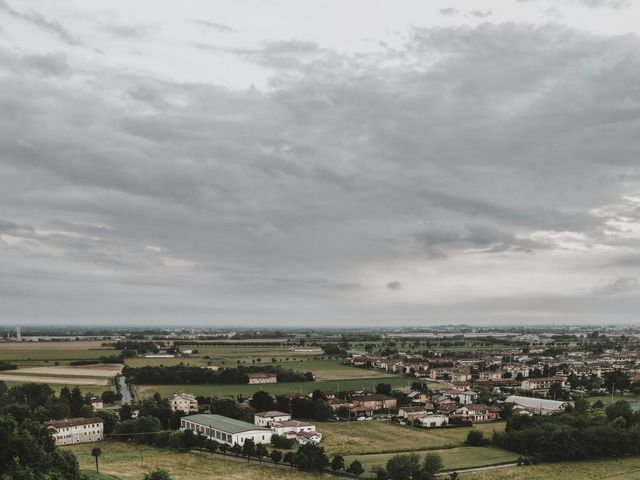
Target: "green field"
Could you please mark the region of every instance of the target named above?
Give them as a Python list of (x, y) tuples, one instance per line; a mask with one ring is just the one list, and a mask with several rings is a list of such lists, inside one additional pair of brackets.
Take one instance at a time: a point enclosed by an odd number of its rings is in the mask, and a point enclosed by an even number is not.
[(271, 467), (252, 465), (246, 463), (216, 458), (203, 454), (180, 453), (173, 451), (124, 442), (105, 441), (97, 443), (75, 445), (61, 448), (73, 452), (78, 459), (81, 469), (95, 471), (95, 462), (90, 453), (92, 448), (98, 446), (102, 451), (100, 458), (100, 471), (110, 477), (96, 477), (102, 480), (110, 480), (114, 477), (120, 480), (141, 480), (145, 473), (156, 468), (166, 469), (176, 480), (302, 480), (321, 479), (321, 475), (281, 469), (276, 470)]
[(566, 462), (551, 464), (544, 464), (533, 466), (512, 467), (489, 470), (459, 475), (464, 480), (548, 480), (552, 479), (569, 480), (640, 480), (640, 457), (618, 459), (594, 460), (586, 462)]
[(86, 476), (88, 480), (119, 480), (119, 478), (114, 476), (102, 473), (98, 473), (97, 474), (95, 470), (89, 470), (83, 469), (85, 470), (81, 470), (81, 473)]
[(469, 431), (473, 429), (482, 431), (487, 439), (491, 437), (494, 431), (503, 431), (505, 427), (505, 422), (479, 424), (473, 427), (453, 427), (429, 429), (420, 429), (403, 426), (394, 423), (374, 420), (365, 422), (354, 421), (348, 422), (326, 422), (317, 424), (317, 430), (323, 433), (322, 445), (329, 454), (339, 454), (346, 455), (387, 453), (446, 448), (463, 446)]
[(585, 399), (589, 401), (592, 404), (599, 401), (606, 405), (617, 402), (618, 401), (623, 400), (631, 404), (631, 407), (635, 410), (640, 410), (640, 395), (614, 395), (613, 397), (610, 395), (602, 395), (600, 396), (586, 397)]
[[(467, 446), (431, 451), (441, 456), (444, 465), (444, 469), (460, 469), (515, 462), (520, 455), (495, 447), (472, 447)], [(399, 453), (387, 453), (385, 454), (355, 455), (345, 457), (345, 463), (350, 464), (353, 460), (358, 459), (362, 464), (366, 472), (371, 472), (374, 467), (380, 466), (384, 467), (387, 461)], [(425, 452), (416, 452), (423, 456)]]
[(83, 350), (77, 349), (71, 349), (67, 350), (61, 349), (48, 349), (47, 344), (43, 343), (41, 348), (18, 349), (14, 350), (3, 350), (0, 344), (0, 360), (5, 361), (21, 366), (52, 366), (57, 362), (61, 365), (66, 365), (75, 360), (97, 359), (102, 356), (108, 356), (120, 354), (119, 350), (107, 349), (89, 349)]
[(162, 396), (168, 396), (177, 392), (183, 392), (206, 396), (232, 396), (241, 395), (248, 397), (260, 389), (271, 393), (278, 394), (297, 392), (302, 393), (309, 393), (317, 389), (333, 392), (365, 388), (370, 389), (375, 389), (376, 384), (381, 383), (391, 384), (395, 389), (411, 385), (411, 379), (403, 377), (382, 377), (380, 378), (366, 379), (332, 380), (310, 382), (292, 383), (263, 384), (213, 385), (191, 385), (187, 384), (171, 385), (136, 385), (140, 397), (145, 398), (152, 396), (155, 392), (159, 392)]

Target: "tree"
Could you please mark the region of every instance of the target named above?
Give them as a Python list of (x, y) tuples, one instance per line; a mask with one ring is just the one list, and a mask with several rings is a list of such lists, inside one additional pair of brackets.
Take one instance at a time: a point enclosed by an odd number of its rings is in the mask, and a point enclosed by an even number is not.
[(108, 434), (112, 433), (115, 427), (119, 420), (118, 414), (115, 411), (102, 409), (95, 412), (95, 416), (100, 418), (103, 420), (104, 428), (104, 433)]
[(589, 409), (590, 405), (588, 401), (584, 399), (580, 398), (575, 401), (574, 408), (574, 412), (578, 414), (582, 415), (586, 414)]
[(364, 469), (362, 466), (361, 462), (357, 460), (354, 460), (349, 466), (346, 470), (346, 472), (358, 477), (364, 473)]
[(55, 480), (81, 480), (78, 463), (74, 455), (67, 451), (61, 451), (55, 447), (53, 439), (45, 427), (30, 417), (20, 422), (8, 414), (0, 416), (0, 478), (10, 480), (50, 479)]
[(120, 410), (120, 419), (123, 421), (131, 419), (133, 411), (131, 406), (127, 404), (123, 404)]
[(335, 455), (332, 460), (330, 465), (332, 470), (335, 472), (338, 472), (344, 469), (345, 466), (344, 459), (341, 455)]
[(293, 466), (295, 462), (295, 454), (292, 452), (288, 452), (284, 454), (283, 459), (284, 462), (289, 464), (293, 469)]
[(248, 460), (252, 457), (256, 456), (256, 446), (253, 440), (251, 439), (246, 439), (242, 447), (242, 455), (247, 457)]
[(262, 459), (268, 455), (268, 451), (266, 447), (261, 443), (258, 443), (255, 450), (255, 454), (261, 464)]
[(101, 449), (97, 447), (93, 447), (91, 451), (91, 455), (95, 458), (96, 472), (97, 473), (99, 473), (99, 457), (101, 454)]
[(390, 480), (397, 480), (416, 479), (420, 478), (420, 458), (418, 454), (413, 453), (407, 454), (395, 455), (386, 462), (386, 477), (383, 474), (385, 470), (382, 468), (379, 474), (379, 478), (386, 478)]
[(282, 461), (283, 456), (281, 451), (277, 450), (272, 450), (269, 456), (272, 461), (276, 464), (277, 464), (281, 461)]
[(162, 469), (157, 469), (151, 472), (150, 472), (143, 477), (143, 480), (172, 480), (172, 478), (168, 472), (166, 470)]
[(112, 404), (122, 399), (122, 394), (114, 392), (110, 390), (107, 390), (102, 393), (101, 397), (103, 402), (107, 404)]
[(257, 412), (261, 412), (273, 410), (276, 408), (276, 401), (272, 395), (265, 391), (259, 391), (254, 393), (250, 401), (250, 404)]
[(483, 432), (474, 429), (474, 430), (469, 431), (468, 436), (467, 434), (466, 442), (468, 445), (475, 446), (481, 446), (485, 443), (484, 440), (484, 436)]
[(239, 457), (242, 453), (243, 449), (239, 444), (235, 443), (234, 444), (231, 448), (230, 451), (235, 457)]
[(379, 394), (390, 395), (392, 390), (392, 388), (390, 384), (380, 383), (376, 385), (376, 393)]
[(295, 464), (302, 469), (311, 470), (317, 470), (321, 471), (329, 465), (329, 461), (328, 458), (324, 452), (324, 448), (313, 444), (305, 444), (300, 446), (295, 454)]
[(629, 424), (633, 415), (633, 411), (630, 404), (624, 400), (620, 400), (611, 405), (607, 405), (605, 409), (605, 413), (609, 421), (612, 421), (619, 417), (623, 418)]
[(443, 464), (442, 459), (437, 453), (427, 453), (424, 458), (422, 468), (424, 475), (425, 480), (432, 480), (436, 478), (436, 474), (443, 468)]

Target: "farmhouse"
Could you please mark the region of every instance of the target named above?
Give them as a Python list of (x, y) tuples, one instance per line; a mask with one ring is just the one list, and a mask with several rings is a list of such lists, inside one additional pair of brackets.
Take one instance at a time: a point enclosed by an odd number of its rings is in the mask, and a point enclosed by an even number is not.
[(259, 373), (248, 373), (247, 375), (249, 384), (260, 384), (277, 383), (277, 374), (271, 373), (257, 372)]
[(191, 394), (183, 393), (176, 393), (169, 398), (169, 402), (172, 412), (181, 411), (188, 415), (198, 413), (198, 402), (195, 396)]
[(291, 420), (291, 414), (278, 411), (266, 411), (264, 412), (259, 412), (254, 415), (254, 424), (258, 426), (265, 427), (270, 427), (275, 422), (280, 422), (284, 421)]
[(245, 422), (220, 415), (206, 414), (199, 414), (181, 418), (181, 429), (185, 430), (189, 429), (212, 440), (229, 445), (237, 444), (243, 445), (246, 439), (251, 439), (256, 443), (270, 443), (272, 434), (271, 430)]
[(513, 395), (508, 397), (505, 401), (507, 403), (513, 403), (516, 407), (536, 414), (547, 415), (564, 411), (567, 406), (571, 405), (571, 402), (558, 401), (536, 398), (517, 396)]
[(104, 436), (103, 432), (104, 428), (103, 419), (95, 417), (87, 418), (79, 417), (81, 418), (75, 418), (59, 420), (54, 420), (43, 422), (49, 432), (54, 439), (56, 445), (68, 445), (72, 444), (94, 442), (103, 440)]

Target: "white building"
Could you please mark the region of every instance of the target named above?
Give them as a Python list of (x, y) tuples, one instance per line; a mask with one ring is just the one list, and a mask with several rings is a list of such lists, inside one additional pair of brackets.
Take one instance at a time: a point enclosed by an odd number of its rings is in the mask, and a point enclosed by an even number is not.
[(79, 417), (81, 418), (75, 418), (59, 420), (54, 420), (43, 422), (47, 429), (54, 439), (56, 446), (102, 441), (104, 437), (104, 427), (103, 420), (97, 417), (87, 418)]
[(257, 372), (259, 373), (248, 373), (247, 375), (249, 384), (258, 384), (277, 383), (277, 374), (271, 373)]
[(420, 417), (416, 419), (421, 425), (421, 426), (430, 428), (437, 427), (446, 426), (449, 420), (447, 416), (434, 414), (432, 415), (428, 415)]
[(478, 393), (474, 392), (470, 390), (465, 390), (467, 391), (459, 392), (458, 397), (459, 403), (463, 404), (463, 405), (475, 403), (478, 397)]
[(90, 397), (88, 400), (94, 412), (97, 410), (103, 409), (104, 408), (104, 404), (101, 398), (99, 397)]
[(243, 445), (246, 439), (251, 439), (256, 443), (270, 443), (272, 434), (271, 430), (245, 422), (220, 415), (208, 414), (199, 414), (181, 418), (181, 429), (185, 430), (189, 429), (193, 431), (197, 434), (202, 434), (208, 438), (231, 446), (235, 444)]
[(265, 412), (259, 412), (254, 415), (254, 424), (258, 426), (266, 427), (270, 427), (274, 422), (280, 422), (284, 421), (291, 420), (291, 414), (277, 411), (267, 411)]
[(505, 401), (507, 403), (513, 403), (516, 407), (536, 414), (547, 415), (564, 411), (568, 406), (573, 404), (570, 402), (559, 401), (527, 397), (513, 395), (508, 397)]
[(183, 393), (177, 393), (172, 395), (169, 399), (169, 403), (171, 408), (173, 412), (180, 411), (184, 412), (187, 415), (198, 413), (198, 402), (195, 396), (191, 394)]
[(310, 443), (315, 444), (319, 443), (322, 438), (322, 434), (313, 430), (312, 432), (300, 432), (296, 434), (296, 439), (301, 445)]
[(271, 430), (275, 433), (279, 435), (284, 435), (293, 436), (289, 434), (296, 434), (300, 432), (313, 432), (317, 429), (314, 424), (309, 423), (296, 420), (286, 420), (272, 423)]

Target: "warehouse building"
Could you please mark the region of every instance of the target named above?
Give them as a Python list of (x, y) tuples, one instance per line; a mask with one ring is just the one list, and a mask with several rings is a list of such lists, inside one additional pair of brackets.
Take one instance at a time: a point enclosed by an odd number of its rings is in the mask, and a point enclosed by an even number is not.
[(197, 434), (202, 434), (212, 440), (229, 445), (237, 444), (243, 445), (246, 439), (251, 439), (256, 443), (271, 443), (272, 430), (220, 415), (208, 414), (199, 414), (181, 418), (181, 430), (192, 430)]

